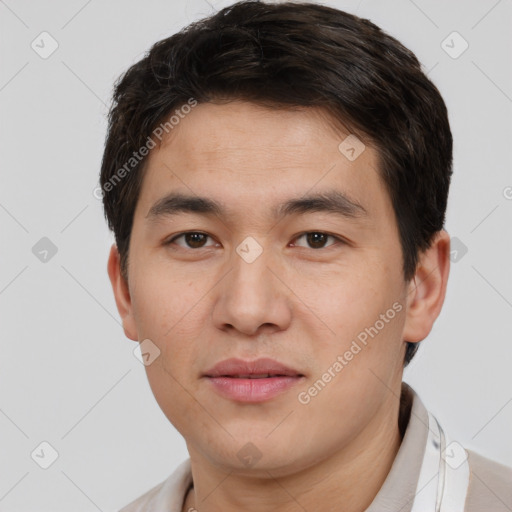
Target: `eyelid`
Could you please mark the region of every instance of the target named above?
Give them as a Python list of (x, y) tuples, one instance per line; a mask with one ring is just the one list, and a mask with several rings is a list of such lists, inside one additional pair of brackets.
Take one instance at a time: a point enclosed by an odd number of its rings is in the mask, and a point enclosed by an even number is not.
[[(186, 232), (179, 233), (174, 235), (170, 238), (164, 241), (164, 245), (169, 245), (173, 243), (178, 239), (188, 234), (200, 234), (205, 236), (213, 240), (215, 239), (212, 236), (207, 233), (200, 231), (184, 231)], [(184, 249), (197, 250), (199, 249), (197, 249), (186, 247), (176, 244), (179, 247)], [(212, 247), (211, 245), (207, 246), (205, 246), (198, 248), (200, 249)]]
[(325, 231), (317, 230), (308, 230), (310, 231), (305, 231), (298, 234), (294, 236), (293, 241), (294, 241), (308, 234), (314, 233), (326, 235), (328, 237), (333, 238), (336, 242), (324, 247), (317, 249), (307, 247), (295, 245), (296, 247), (307, 248), (311, 249), (315, 251), (319, 251), (323, 249), (327, 249), (334, 246), (341, 244), (347, 244), (347, 241), (338, 235), (333, 234)]
[[(300, 247), (306, 249), (311, 249), (315, 251), (320, 251), (320, 250), (335, 246), (339, 244), (347, 244), (348, 242), (344, 239), (338, 235), (333, 234), (329, 232), (317, 230), (307, 230), (299, 233), (292, 238), (292, 242), (302, 237), (312, 233), (322, 234), (335, 240), (335, 242), (325, 247), (322, 247), (318, 249), (296, 245), (294, 244), (295, 247)], [(199, 234), (204, 235), (212, 240), (215, 240), (213, 236), (205, 232), (191, 230), (193, 231), (186, 231), (173, 235), (171, 238), (164, 241), (164, 245), (169, 245), (174, 242), (178, 239), (188, 234)], [(195, 251), (206, 248), (212, 247), (212, 245), (204, 246), (197, 248), (186, 247), (176, 244), (179, 247), (187, 250)], [(217, 244), (220, 242), (216, 242)]]

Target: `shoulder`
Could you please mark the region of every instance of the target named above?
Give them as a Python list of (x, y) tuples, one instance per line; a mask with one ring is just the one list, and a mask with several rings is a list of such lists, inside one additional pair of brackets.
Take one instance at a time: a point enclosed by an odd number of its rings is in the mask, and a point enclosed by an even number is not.
[(162, 492), (162, 488), (164, 488), (170, 477), (169, 478), (160, 483), (152, 488), (142, 495), (137, 498), (121, 509), (119, 512), (147, 512), (150, 510), (151, 502), (154, 502)]
[(505, 512), (512, 510), (512, 468), (506, 466), (485, 457), (470, 450), (467, 450), (470, 470), (470, 478), (465, 508), (466, 512), (478, 512), (482, 511)]
[(179, 465), (176, 469), (170, 476), (124, 507), (118, 512), (160, 512), (163, 510), (170, 512), (181, 512), (185, 494), (192, 481), (189, 458)]

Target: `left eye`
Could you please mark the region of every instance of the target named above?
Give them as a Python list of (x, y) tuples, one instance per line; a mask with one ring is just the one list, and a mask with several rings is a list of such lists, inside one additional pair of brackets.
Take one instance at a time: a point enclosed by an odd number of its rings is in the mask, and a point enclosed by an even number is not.
[[(326, 245), (327, 240), (331, 239), (335, 242), (341, 240), (336, 237), (322, 232), (309, 232), (301, 235), (294, 240), (299, 240), (305, 238), (306, 242), (310, 248), (316, 249), (320, 249), (327, 246), (333, 245), (333, 243)], [(295, 243), (292, 245), (296, 245), (304, 247), (304, 245)]]

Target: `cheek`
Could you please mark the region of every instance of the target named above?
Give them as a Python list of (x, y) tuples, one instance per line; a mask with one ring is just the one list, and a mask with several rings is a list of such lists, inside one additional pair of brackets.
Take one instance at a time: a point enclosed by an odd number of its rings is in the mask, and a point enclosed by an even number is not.
[[(153, 363), (145, 368), (149, 385), (157, 403), (170, 422), (181, 432), (183, 423), (187, 424), (183, 419), (189, 417), (188, 415), (194, 406), (190, 393), (184, 393), (180, 384), (183, 380), (182, 376), (176, 375), (172, 367), (170, 369), (167, 357), (162, 354)], [(174, 359), (177, 363), (177, 358)]]
[(189, 320), (197, 315), (201, 308), (200, 300), (201, 292), (194, 281), (182, 279), (179, 272), (165, 273), (157, 269), (153, 271), (146, 266), (143, 273), (134, 276), (135, 285), (131, 296), (135, 320), (140, 331), (145, 337), (166, 338), (172, 335), (176, 328), (182, 328), (187, 325), (195, 324)]
[[(350, 349), (354, 341), (359, 341), (365, 356), (358, 355), (353, 358), (367, 361), (381, 358), (385, 352), (392, 357), (401, 340), (401, 331), (403, 327), (405, 306), (403, 305), (402, 284), (399, 273), (393, 269), (379, 269), (378, 265), (363, 261), (359, 268), (350, 267), (350, 271), (338, 272), (326, 278), (303, 286), (299, 295), (307, 298), (306, 303), (311, 310), (304, 310), (304, 314), (309, 316), (309, 334), (315, 341), (315, 346), (322, 349), (317, 352), (324, 365), (337, 356)], [(319, 336), (320, 330), (325, 334)]]
[(157, 346), (160, 355), (146, 369), (147, 376), (158, 403), (165, 407), (177, 400), (186, 399), (180, 387), (180, 383), (189, 387), (189, 383), (194, 381), (190, 377), (190, 372), (194, 372), (197, 354), (200, 348), (197, 343), (206, 338), (203, 334), (208, 314), (207, 307), (207, 300), (201, 300), (205, 292), (177, 279), (162, 279), (160, 272), (155, 277), (146, 271), (143, 282), (138, 281), (132, 299), (134, 317), (141, 340), (148, 339)]
[(358, 266), (352, 265), (342, 269), (316, 278), (303, 284), (300, 294), (306, 304), (311, 305), (320, 318), (325, 318), (326, 323), (335, 331), (341, 333), (354, 325), (359, 325), (363, 322), (378, 316), (390, 293), (390, 283), (383, 279), (383, 273), (372, 271), (372, 265), (368, 263), (363, 263)]

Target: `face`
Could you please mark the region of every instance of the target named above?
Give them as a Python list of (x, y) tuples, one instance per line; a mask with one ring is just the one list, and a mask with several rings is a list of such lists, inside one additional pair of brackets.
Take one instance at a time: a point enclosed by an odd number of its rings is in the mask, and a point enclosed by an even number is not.
[[(223, 105), (199, 104), (174, 127), (161, 146), (151, 150), (134, 218), (129, 257), (129, 279), (125, 292), (114, 290), (127, 337), (155, 345), (160, 354), (146, 368), (149, 384), (163, 412), (184, 437), (191, 454), (220, 468), (246, 470), (248, 456), (259, 460), (258, 469), (285, 473), (308, 467), (350, 443), (388, 414), (390, 401), (397, 402), (389, 389), (399, 389), (402, 372), (408, 288), (402, 273), (402, 253), (393, 208), (379, 173), (376, 150), (368, 147), (339, 145), (349, 135), (336, 130), (314, 109), (298, 111), (269, 110), (241, 101)], [(258, 366), (250, 363), (263, 358), (274, 360)], [(215, 365), (234, 358), (240, 361), (219, 367)]]

